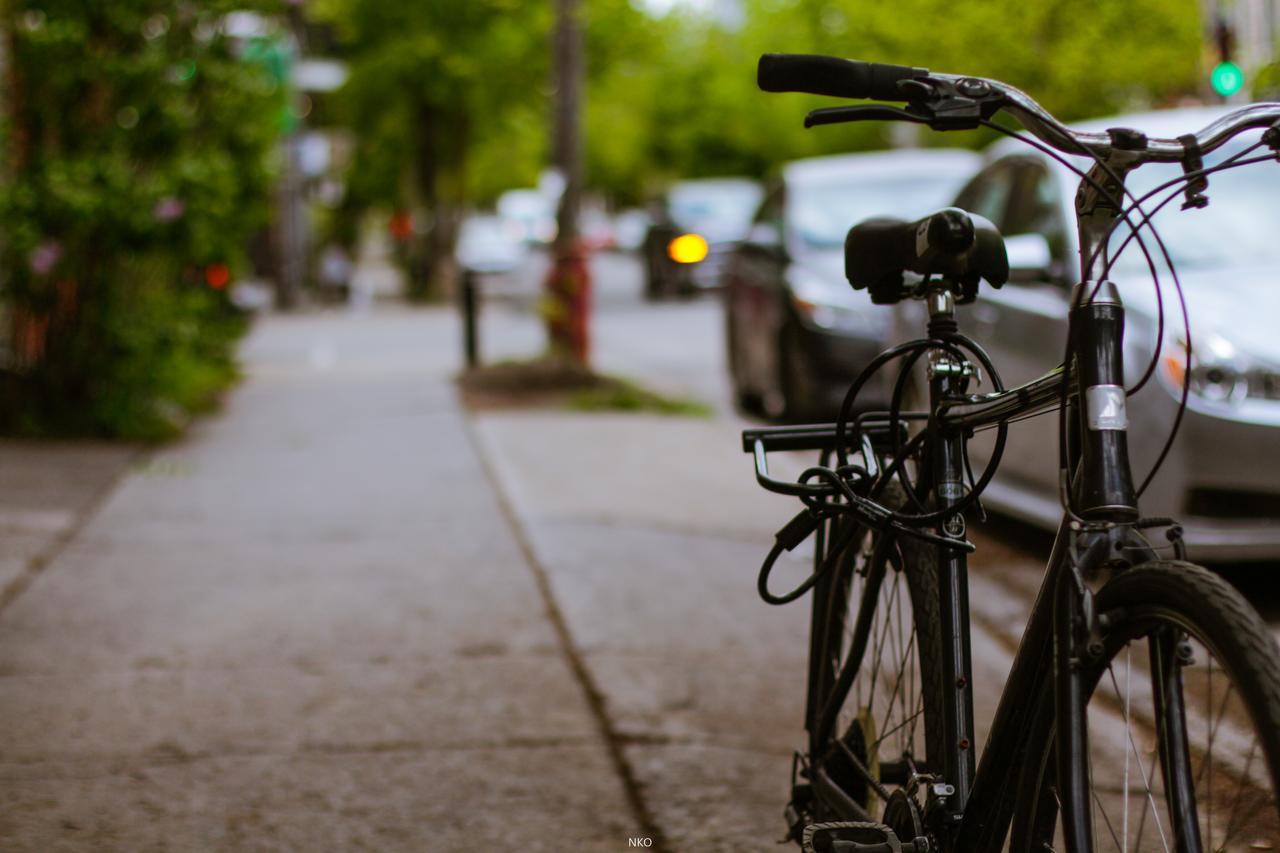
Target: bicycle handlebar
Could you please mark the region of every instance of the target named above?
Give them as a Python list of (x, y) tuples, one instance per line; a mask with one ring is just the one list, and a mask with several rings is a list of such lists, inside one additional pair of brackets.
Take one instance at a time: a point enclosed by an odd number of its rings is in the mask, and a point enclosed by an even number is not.
[[(937, 129), (975, 127), (979, 118), (988, 118), (998, 110), (1006, 111), (1042, 142), (1066, 154), (1108, 157), (1115, 148), (1127, 148), (1141, 162), (1182, 162), (1189, 156), (1206, 155), (1247, 129), (1272, 127), (1280, 134), (1280, 102), (1257, 103), (1235, 111), (1190, 136), (1177, 139), (1147, 138), (1138, 133), (1121, 141), (1111, 132), (1083, 132), (1070, 129), (1023, 91), (994, 79), (931, 72), (927, 69), (800, 54), (764, 54), (758, 64), (758, 84), (762, 90), (772, 92), (798, 92), (837, 97), (907, 102), (907, 110), (896, 111), (901, 119), (929, 123)], [(953, 115), (967, 106), (972, 110), (963, 114), (969, 121), (942, 121), (944, 109)], [(886, 118), (884, 111), (849, 116), (853, 118)]]
[(908, 99), (899, 91), (899, 82), (928, 75), (927, 69), (875, 63), (869, 63), (826, 56), (799, 54), (765, 54), (759, 59), (757, 81), (760, 89), (770, 92), (801, 92), (838, 97), (895, 101)]
[[(930, 75), (953, 81), (980, 80), (999, 92), (1004, 100), (1000, 107), (1015, 118), (1030, 132), (1042, 141), (1063, 153), (1074, 155), (1090, 153), (1105, 158), (1117, 144), (1109, 132), (1085, 132), (1073, 130), (1057, 119), (1026, 93), (999, 81), (982, 78), (968, 78), (951, 75)], [(1210, 153), (1240, 133), (1250, 129), (1271, 127), (1280, 121), (1280, 103), (1269, 102), (1249, 105), (1224, 116), (1193, 135), (1195, 152), (1202, 155)], [(1134, 150), (1147, 162), (1182, 162), (1191, 152), (1181, 139), (1145, 138), (1141, 147)]]

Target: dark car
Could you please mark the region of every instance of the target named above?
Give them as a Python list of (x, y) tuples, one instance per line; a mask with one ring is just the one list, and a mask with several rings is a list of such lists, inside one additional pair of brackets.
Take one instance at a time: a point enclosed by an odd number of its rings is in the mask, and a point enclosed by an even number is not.
[(854, 292), (844, 277), (843, 240), (850, 226), (877, 214), (913, 218), (945, 205), (981, 162), (979, 156), (965, 151), (936, 149), (886, 152), (806, 159), (788, 164), (769, 188), (746, 238), (733, 254), (724, 275), (728, 357), (736, 398), (741, 409), (774, 419), (797, 420), (834, 419), (847, 388), (865, 364), (883, 348), (889, 313), (873, 307), (867, 294)]
[(645, 267), (645, 296), (652, 300), (692, 294), (718, 286), (724, 258), (736, 243), (742, 239), (760, 202), (763, 190), (757, 182), (744, 178), (717, 178), (685, 181), (673, 185), (651, 211), (652, 220), (643, 248)]

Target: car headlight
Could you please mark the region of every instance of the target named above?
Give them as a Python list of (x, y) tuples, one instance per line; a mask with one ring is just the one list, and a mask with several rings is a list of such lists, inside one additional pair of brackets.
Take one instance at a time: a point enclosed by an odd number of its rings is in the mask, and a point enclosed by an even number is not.
[(1184, 342), (1180, 340), (1167, 343), (1162, 358), (1162, 373), (1173, 391), (1180, 395), (1185, 380), (1191, 392), (1203, 400), (1224, 405), (1237, 405), (1247, 400), (1280, 400), (1280, 372), (1250, 360), (1228, 341), (1216, 334), (1193, 342), (1191, 364), (1188, 372)]
[(881, 328), (883, 317), (873, 312), (870, 305), (859, 305), (845, 286), (835, 286), (811, 273), (794, 267), (788, 274), (791, 303), (799, 315), (818, 328), (857, 334), (874, 334)]

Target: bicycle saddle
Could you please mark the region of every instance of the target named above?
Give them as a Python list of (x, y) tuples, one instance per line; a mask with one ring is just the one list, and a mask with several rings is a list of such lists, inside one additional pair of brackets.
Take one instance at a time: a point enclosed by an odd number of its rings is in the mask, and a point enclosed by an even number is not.
[(951, 206), (913, 222), (891, 217), (877, 217), (863, 221), (849, 230), (845, 243), (845, 267), (847, 279), (855, 289), (867, 289), (875, 304), (892, 304), (904, 298), (903, 275), (907, 272), (944, 278), (956, 286), (957, 301), (964, 304), (976, 298), (978, 282), (982, 278), (998, 289), (1008, 279), (1009, 268), (1003, 237), (988, 219)]

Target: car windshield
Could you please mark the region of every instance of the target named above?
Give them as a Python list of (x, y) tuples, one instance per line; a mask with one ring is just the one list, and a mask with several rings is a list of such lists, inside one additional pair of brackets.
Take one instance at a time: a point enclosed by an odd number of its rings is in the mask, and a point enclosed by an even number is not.
[(737, 235), (744, 233), (761, 198), (761, 188), (748, 182), (739, 183), (691, 184), (676, 186), (669, 192), (668, 205), (672, 221), (681, 228), (702, 232), (711, 232), (707, 236), (715, 237)]
[(965, 174), (923, 174), (915, 172), (911, 174), (884, 178), (869, 177), (865, 175), (836, 177), (828, 181), (798, 183), (790, 188), (788, 203), (791, 225), (798, 237), (813, 248), (833, 248), (842, 246), (849, 227), (870, 217), (883, 215), (910, 219), (927, 214), (934, 208), (946, 205), (953, 196)]
[[(1280, 240), (1276, 239), (1275, 218), (1280, 191), (1280, 167), (1265, 163), (1244, 166), (1210, 175), (1208, 192), (1210, 204), (1203, 209), (1181, 210), (1182, 198), (1180, 194), (1154, 217), (1153, 222), (1178, 269), (1204, 269), (1280, 265)], [(1134, 172), (1126, 182), (1130, 191), (1139, 198), (1158, 186), (1180, 177), (1180, 166), (1147, 166)], [(1145, 257), (1134, 240), (1113, 263), (1114, 270), (1141, 275), (1148, 269)], [(1210, 167), (1240, 153), (1249, 144), (1238, 142), (1220, 150), (1205, 160)], [(1128, 226), (1121, 226), (1111, 240), (1112, 250), (1117, 249), (1129, 232)], [(1159, 192), (1146, 206), (1148, 210), (1176, 188)], [(1157, 258), (1158, 248), (1154, 241), (1147, 239), (1148, 250)]]

